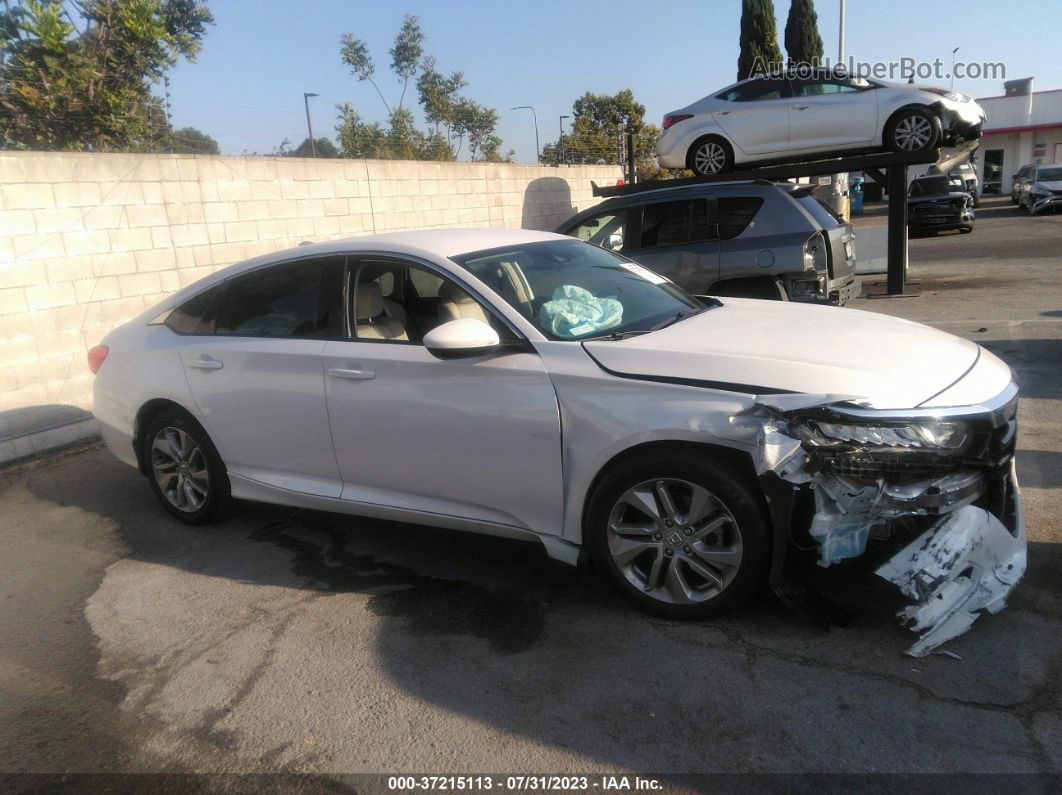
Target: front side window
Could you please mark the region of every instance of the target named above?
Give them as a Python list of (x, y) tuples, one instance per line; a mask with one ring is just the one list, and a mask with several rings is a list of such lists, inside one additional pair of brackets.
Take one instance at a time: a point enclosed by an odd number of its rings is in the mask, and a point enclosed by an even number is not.
[[(616, 254), (579, 241), (549, 240), (460, 255), (452, 259), (488, 285), (548, 338), (556, 340), (574, 340), (625, 332), (644, 332), (683, 313), (692, 313), (704, 308), (697, 300), (661, 276)], [(504, 289), (505, 282), (521, 284), (520, 292)]]
[(313, 260), (269, 267), (236, 277), (230, 282), (221, 298), (215, 321), (215, 333), (223, 335), (278, 337), (310, 337), (336, 334), (341, 331), (341, 307), (337, 271), (341, 264), (320, 260)]
[(624, 247), (627, 211), (619, 210), (601, 214), (583, 220), (568, 230), (567, 234), (580, 240), (614, 251), (619, 251)]

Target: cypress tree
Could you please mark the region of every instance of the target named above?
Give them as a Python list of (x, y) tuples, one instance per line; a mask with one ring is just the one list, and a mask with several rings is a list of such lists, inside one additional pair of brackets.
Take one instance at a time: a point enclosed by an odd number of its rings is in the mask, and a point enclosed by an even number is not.
[(817, 17), (813, 0), (792, 0), (784, 34), (784, 42), (789, 64), (820, 64), (823, 58), (823, 43), (817, 27)]
[(768, 64), (781, 64), (782, 56), (777, 40), (777, 28), (772, 0), (742, 0), (742, 12), (740, 30), (740, 49), (737, 80), (742, 80), (752, 76), (759, 70), (766, 68)]

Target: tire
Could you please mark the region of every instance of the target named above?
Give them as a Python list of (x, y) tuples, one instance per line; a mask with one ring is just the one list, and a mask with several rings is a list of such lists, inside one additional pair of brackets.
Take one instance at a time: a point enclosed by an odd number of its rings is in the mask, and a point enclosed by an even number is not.
[(892, 116), (886, 124), (883, 135), (886, 146), (896, 152), (903, 153), (919, 152), (935, 148), (939, 145), (942, 136), (940, 122), (937, 116), (929, 110), (919, 107), (903, 108)]
[(698, 139), (690, 148), (687, 154), (687, 168), (691, 170), (698, 175), (706, 176), (724, 173), (733, 170), (734, 160), (733, 150), (725, 139), (718, 136), (709, 135)]
[[(605, 475), (591, 496), (584, 532), (593, 561), (624, 597), (645, 611), (674, 619), (702, 619), (745, 605), (765, 584), (771, 548), (771, 536), (761, 493), (742, 478), (702, 454), (656, 452), (621, 462)], [(661, 495), (660, 483), (670, 498), (671, 510)]]
[(168, 512), (183, 522), (194, 525), (208, 524), (217, 518), (230, 499), (230, 485), (226, 469), (211, 440), (200, 424), (185, 411), (167, 410), (150, 419), (143, 436), (143, 457), (148, 480), (157, 499)]

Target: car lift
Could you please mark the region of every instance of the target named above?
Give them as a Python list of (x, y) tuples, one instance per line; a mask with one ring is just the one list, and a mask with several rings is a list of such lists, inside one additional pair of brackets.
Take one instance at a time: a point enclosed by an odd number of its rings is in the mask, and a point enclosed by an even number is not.
[[(872, 178), (888, 192), (888, 228), (886, 296), (903, 296), (905, 284), (915, 284), (906, 280), (908, 261), (907, 232), (907, 168), (913, 165), (936, 164), (945, 172), (966, 161), (977, 145), (976, 141), (962, 147), (954, 154), (942, 156), (940, 148), (911, 153), (873, 151), (860, 153), (846, 153), (842, 156), (773, 161), (735, 168), (723, 174), (641, 182), (612, 186), (598, 186), (592, 183), (593, 195), (597, 197), (612, 197), (653, 190), (703, 184), (752, 180), (775, 182), (797, 178), (860, 171)], [(889, 185), (898, 187), (889, 191)]]

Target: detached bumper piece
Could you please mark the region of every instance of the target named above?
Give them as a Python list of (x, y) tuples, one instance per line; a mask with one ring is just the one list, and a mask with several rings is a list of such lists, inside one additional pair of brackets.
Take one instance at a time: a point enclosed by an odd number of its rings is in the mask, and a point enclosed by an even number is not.
[(1051, 209), (1053, 210), (1062, 207), (1062, 191), (1046, 195), (1039, 194), (1030, 198), (1031, 213), (1036, 214), (1044, 210)]
[(921, 633), (918, 641), (905, 652), (913, 657), (923, 657), (941, 645), (967, 631), (982, 612), (997, 613), (1005, 607), (1007, 597), (1026, 570), (1026, 538), (1021, 516), (1016, 517), (1017, 532), (1013, 535), (1003, 523), (989, 512), (974, 506), (967, 506), (956, 511), (940, 521), (877, 570), (878, 575), (898, 586), (903, 593), (917, 603), (899, 612), (900, 619), (914, 631)]

